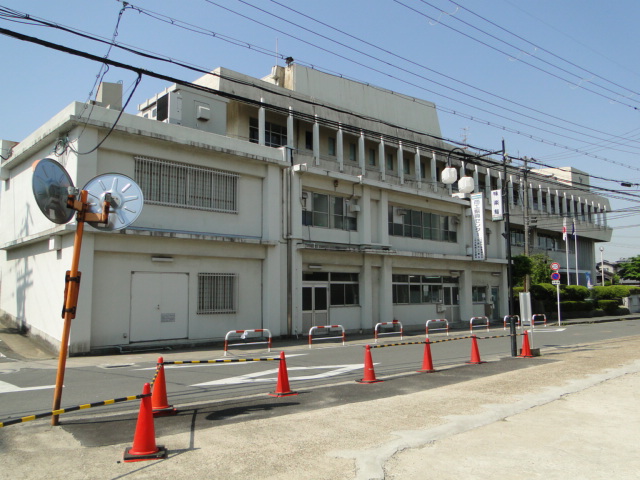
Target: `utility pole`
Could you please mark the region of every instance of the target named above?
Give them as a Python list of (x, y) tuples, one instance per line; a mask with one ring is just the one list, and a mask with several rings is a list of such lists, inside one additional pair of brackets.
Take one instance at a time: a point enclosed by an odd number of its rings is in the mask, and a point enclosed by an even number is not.
[[(523, 159), (524, 163), (523, 178), (524, 183), (523, 202), (523, 216), (524, 238), (524, 255), (528, 257), (530, 256), (530, 241), (529, 234), (530, 236), (529, 221), (529, 194), (528, 173), (527, 162), (528, 158), (525, 156)], [(531, 279), (530, 274), (526, 274), (524, 281), (524, 292), (528, 292), (530, 287)]]
[(506, 152), (505, 142), (503, 138), (502, 143), (503, 176), (502, 194), (504, 207), (505, 229), (505, 233), (503, 234), (506, 240), (507, 260), (507, 276), (508, 298), (508, 314), (512, 316), (514, 311), (513, 300), (512, 264), (511, 243), (510, 216), (510, 208), (508, 195), (507, 164), (508, 158)]

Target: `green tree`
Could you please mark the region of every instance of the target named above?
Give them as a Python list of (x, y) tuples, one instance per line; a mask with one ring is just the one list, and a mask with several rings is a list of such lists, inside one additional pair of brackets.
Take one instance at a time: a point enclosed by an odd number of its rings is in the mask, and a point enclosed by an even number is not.
[(511, 268), (512, 278), (515, 285), (523, 285), (524, 281), (524, 276), (532, 274), (533, 264), (531, 258), (525, 255), (517, 255), (512, 257), (512, 264)]
[(640, 255), (632, 257), (623, 262), (619, 264), (618, 274), (621, 278), (631, 280), (640, 281)]
[(529, 256), (532, 262), (531, 281), (532, 284), (548, 283), (549, 281), (551, 272), (550, 267), (551, 261), (550, 257), (546, 254), (536, 254)]

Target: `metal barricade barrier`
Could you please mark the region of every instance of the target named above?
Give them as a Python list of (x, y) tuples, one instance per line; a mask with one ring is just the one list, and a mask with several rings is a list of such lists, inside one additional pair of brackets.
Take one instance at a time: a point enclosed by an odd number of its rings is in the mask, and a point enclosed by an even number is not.
[[(390, 322), (385, 322), (377, 323), (374, 328), (374, 335), (375, 343), (377, 343), (379, 335), (387, 335), (400, 334), (400, 340), (404, 339), (403, 338), (403, 327), (402, 323), (398, 320), (394, 320)], [(383, 326), (388, 326), (392, 324), (394, 331), (388, 332), (382, 332), (378, 333), (378, 327)], [(399, 326), (399, 332), (395, 331), (396, 324)]]
[(545, 328), (547, 325), (547, 319), (545, 314), (533, 314), (531, 320), (531, 329), (532, 327), (533, 329), (536, 324), (536, 319), (540, 319), (537, 324), (543, 324)]
[(516, 326), (520, 326), (521, 325), (520, 318), (518, 315), (505, 315), (503, 321), (504, 319), (504, 330), (508, 329), (507, 328), (507, 326), (510, 320), (510, 318), (516, 318)]
[[(272, 340), (272, 336), (270, 330), (266, 329), (251, 329), (247, 330), (234, 330), (230, 331), (225, 335), (224, 348), (224, 356), (227, 356), (228, 347), (231, 346), (246, 345), (267, 344), (268, 348), (268, 352), (271, 352)], [(264, 338), (266, 333), (267, 340), (258, 341), (252, 342), (242, 342), (231, 344), (229, 344), (229, 337), (233, 335), (240, 335), (240, 338), (244, 340), (248, 338), (251, 333), (262, 333), (261, 338)]]
[(470, 331), (472, 334), (474, 325), (474, 321), (476, 321), (485, 322), (478, 325), (477, 326), (481, 327), (485, 325), (488, 332), (490, 330), (489, 325), (489, 321), (488, 317), (484, 316), (479, 316), (477, 317), (472, 317), (470, 320)]
[(346, 336), (344, 327), (341, 325), (325, 325), (323, 326), (314, 326), (310, 328), (308, 338), (309, 338), (308, 342), (309, 348), (311, 348), (313, 339), (313, 334), (315, 330), (327, 329), (327, 333), (330, 333), (331, 329), (335, 329), (340, 328), (342, 332), (342, 336), (334, 336), (332, 337), (328, 336), (315, 339), (319, 341), (321, 340), (342, 339), (342, 344), (345, 345), (345, 340)]
[(430, 328), (429, 326), (430, 322), (442, 323), (443, 322), (445, 323), (445, 327), (437, 328), (431, 328), (431, 331), (439, 331), (446, 330), (446, 333), (448, 337), (449, 335), (449, 323), (447, 319), (428, 319), (425, 326), (426, 332), (426, 336), (427, 340), (429, 338), (429, 334)]

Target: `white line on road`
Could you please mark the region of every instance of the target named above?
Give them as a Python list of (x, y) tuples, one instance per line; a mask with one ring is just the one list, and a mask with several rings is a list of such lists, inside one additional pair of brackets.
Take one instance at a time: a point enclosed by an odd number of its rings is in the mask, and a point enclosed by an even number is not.
[(0, 381), (0, 394), (5, 393), (22, 392), (36, 390), (48, 389), (55, 388), (55, 385), (44, 386), (26, 387), (19, 387), (14, 385), (7, 382)]
[[(290, 381), (314, 380), (318, 379), (331, 377), (348, 373), (355, 370), (363, 368), (362, 364), (350, 364), (348, 365), (336, 365), (308, 367), (297, 367), (287, 368), (288, 372), (295, 371), (324, 369), (329, 371), (313, 375), (300, 376), (296, 377), (289, 377)], [(259, 372), (245, 375), (196, 384), (191, 386), (201, 386), (224, 385), (247, 383), (270, 382), (274, 382), (277, 378), (258, 378), (270, 375), (276, 375), (280, 369), (272, 369), (263, 372)]]

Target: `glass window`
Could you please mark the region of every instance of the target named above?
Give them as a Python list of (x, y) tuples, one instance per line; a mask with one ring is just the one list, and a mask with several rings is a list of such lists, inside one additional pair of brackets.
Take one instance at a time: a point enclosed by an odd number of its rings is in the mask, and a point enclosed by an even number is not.
[(340, 229), (344, 230), (353, 231), (357, 231), (357, 218), (355, 213), (349, 208), (350, 204), (346, 198), (342, 197), (309, 192), (302, 192), (306, 199), (303, 205), (302, 220), (302, 224), (311, 226)]
[(443, 301), (443, 294), (442, 277), (436, 276), (408, 275), (392, 274), (393, 290), (393, 304), (424, 304), (439, 303)]
[(368, 164), (371, 166), (375, 166), (376, 164), (376, 149), (374, 148), (370, 148), (368, 152)]
[(357, 148), (355, 143), (349, 143), (349, 161), (354, 162), (356, 162)]
[(313, 195), (313, 225), (323, 227), (329, 227), (329, 197), (326, 195), (315, 193)]
[(486, 303), (486, 289), (485, 287), (473, 286), (472, 289), (472, 299), (473, 303)]
[(386, 170), (391, 171), (395, 170), (394, 169), (394, 161), (393, 156), (391, 153), (387, 153), (386, 156)]
[(336, 139), (332, 137), (328, 137), (328, 155), (332, 156), (336, 156)]

